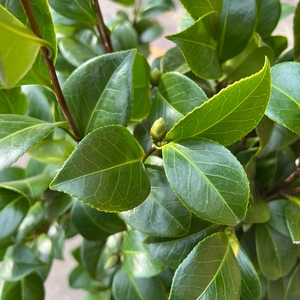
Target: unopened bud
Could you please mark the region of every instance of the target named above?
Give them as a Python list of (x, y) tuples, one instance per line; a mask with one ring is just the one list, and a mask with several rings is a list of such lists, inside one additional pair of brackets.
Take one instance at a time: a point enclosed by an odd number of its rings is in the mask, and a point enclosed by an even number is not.
[(153, 86), (158, 86), (161, 76), (161, 73), (159, 69), (155, 68), (151, 71), (150, 76), (150, 81)]
[(104, 266), (105, 267), (103, 268), (107, 270), (112, 268), (114, 267), (119, 263), (120, 259), (119, 255), (117, 254), (112, 254), (107, 260)]
[(165, 136), (166, 134), (166, 125), (163, 119), (161, 118), (160, 118), (154, 122), (151, 128), (150, 132), (150, 136), (153, 142), (161, 141)]

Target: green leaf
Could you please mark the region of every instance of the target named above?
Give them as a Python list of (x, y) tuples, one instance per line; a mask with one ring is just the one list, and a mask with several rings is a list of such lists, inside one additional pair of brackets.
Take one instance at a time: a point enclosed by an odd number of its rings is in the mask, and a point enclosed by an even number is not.
[(0, 240), (0, 261), (2, 261), (4, 257), (6, 250), (8, 247), (14, 244), (14, 242), (11, 236), (10, 237), (2, 240)]
[(118, 232), (126, 230), (126, 227), (123, 221), (115, 214), (102, 212), (95, 209), (79, 201), (76, 201), (73, 207), (72, 212), (72, 220), (73, 224), (77, 230), (85, 239), (92, 240), (100, 240), (105, 238)]
[(299, 286), (300, 278), (300, 265), (298, 265), (296, 269), (294, 271), (289, 281), (286, 289), (285, 300), (295, 300), (299, 299), (300, 295), (300, 284)]
[(117, 212), (131, 209), (143, 202), (150, 192), (150, 184), (141, 160), (144, 154), (142, 149), (127, 129), (120, 126), (108, 126), (97, 129), (91, 133), (81, 141), (50, 185), (51, 189), (66, 192), (78, 198), (85, 203), (100, 210), (112, 212)]
[(235, 225), (244, 219), (247, 208), (249, 195), (249, 184), (243, 168), (233, 155), (224, 147), (209, 140), (197, 138), (177, 142), (172, 142), (163, 147), (163, 157), (167, 177), (175, 193), (184, 204), (186, 206), (197, 215), (211, 222), (222, 224), (230, 224)]
[(177, 45), (181, 50), (187, 63), (193, 72), (201, 78), (214, 79), (221, 77), (222, 73), (218, 59), (217, 48), (220, 30), (220, 18), (218, 12), (212, 12), (202, 17), (191, 26), (182, 32), (166, 37), (167, 38), (177, 44)]
[(0, 114), (18, 114), (23, 115), (26, 113), (27, 109), (28, 103), (26, 95), (24, 95), (19, 87), (7, 90), (0, 90)]
[(295, 7), (292, 5), (285, 3), (281, 3), (281, 10), (280, 21), (284, 19), (295, 12)]
[[(161, 117), (165, 122), (167, 127), (167, 131), (171, 129), (175, 124), (187, 114), (195, 108), (207, 101), (207, 97), (199, 86), (198, 86), (191, 80), (185, 76), (178, 73), (167, 73), (162, 75), (157, 92), (156, 96), (152, 104), (151, 110), (150, 117), (151, 122), (153, 123)], [(180, 92), (177, 90), (180, 85)]]
[(35, 273), (29, 275), (16, 282), (11, 282), (5, 281), (2, 288), (1, 296), (1, 300), (10, 300), (14, 299), (25, 300), (43, 300), (45, 295), (43, 281), (39, 275)]
[(135, 57), (133, 68), (134, 93), (132, 109), (131, 120), (136, 121), (144, 119), (149, 115), (151, 102), (150, 101), (150, 69), (149, 65), (147, 61), (141, 54), (137, 53)]
[(284, 199), (280, 200), (275, 200), (268, 203), (267, 204), (269, 208), (270, 212), (270, 218), (268, 222), (269, 225), (282, 234), (289, 236), (290, 236), (285, 217), (285, 210), (288, 203), (288, 200)]
[(261, 71), (247, 78), (233, 84), (224, 89), (208, 101), (192, 111), (178, 122), (167, 134), (167, 140), (172, 140), (180, 138), (193, 137), (199, 136), (214, 140), (224, 145), (229, 145), (239, 140), (253, 129), (258, 123), (263, 116), (269, 100), (270, 92), (270, 65), (266, 59), (264, 67)]
[(110, 300), (111, 298), (111, 291), (109, 290), (104, 292), (98, 293), (91, 293), (86, 295), (79, 299), (82, 300)]
[(262, 199), (258, 198), (254, 199), (250, 196), (249, 204), (246, 216), (244, 220), (244, 222), (251, 223), (262, 223), (267, 222), (270, 218), (270, 211), (267, 205)]
[(137, 32), (130, 22), (128, 20), (124, 20), (115, 27), (112, 32), (111, 35), (113, 49), (118, 50), (126, 50), (138, 47), (139, 41)]
[(268, 299), (276, 300), (280, 300), (284, 299), (284, 285), (283, 278), (279, 278), (279, 279), (275, 281), (270, 281), (270, 279), (267, 283), (267, 291)]
[(5, 239), (15, 233), (18, 229), (22, 221), (25, 217), (30, 205), (29, 199), (23, 195), (16, 192), (0, 188), (0, 229), (1, 227), (0, 236), (0, 240)]
[(148, 252), (158, 261), (172, 269), (176, 270), (177, 268), (195, 246), (202, 240), (217, 231), (219, 227), (218, 225), (214, 225), (208, 224), (204, 222), (205, 225), (200, 228), (195, 223), (192, 218), (192, 223), (190, 233), (186, 236), (178, 238), (161, 238), (152, 236), (148, 236), (143, 243)]
[(296, 133), (300, 134), (300, 88), (298, 82), (299, 75), (300, 69), (300, 64), (293, 62), (287, 62), (275, 66), (271, 69), (272, 77), (272, 89), (270, 101), (266, 113), (267, 116), (274, 121)]
[(18, 167), (11, 167), (4, 170), (5, 171), (0, 172), (0, 184), (1, 182), (12, 181), (21, 179), (25, 179), (26, 178), (25, 169)]
[(295, 61), (299, 61), (300, 59), (300, 22), (300, 3), (298, 2), (295, 13), (294, 18), (293, 26), (294, 32), (294, 59)]
[(175, 7), (172, 1), (173, 0), (143, 0), (140, 7), (139, 12), (140, 13), (142, 17), (154, 16), (160, 14), (173, 10)]
[(84, 136), (89, 132), (102, 126), (116, 124), (126, 126), (129, 120), (131, 114), (132, 98), (132, 68), (135, 55), (135, 50), (123, 52), (103, 55), (88, 62), (73, 72), (64, 85), (63, 90), (68, 107), (81, 135)]
[(223, 233), (215, 233), (198, 244), (190, 253), (187, 257), (180, 265), (176, 271), (173, 280), (169, 299), (197, 299), (204, 298), (224, 299), (225, 294), (226, 295), (225, 299), (229, 299), (236, 300), (240, 299), (241, 274), (235, 257), (230, 245), (228, 237)]
[(137, 277), (141, 278), (150, 277), (154, 276), (161, 272), (165, 267), (159, 262), (155, 259), (147, 252), (142, 243), (146, 236), (138, 231), (131, 231), (125, 235), (122, 252), (124, 256), (123, 264), (124, 268), (129, 275), (133, 277)]
[(151, 185), (151, 192), (147, 199), (140, 205), (132, 210), (120, 214), (130, 226), (144, 233), (157, 236), (168, 236), (168, 237), (184, 235), (188, 233), (190, 225), (191, 214), (181, 203), (173, 192), (167, 179), (162, 165), (162, 161), (160, 161), (160, 165), (150, 165), (147, 169), (147, 173), (149, 177)]
[(288, 274), (294, 266), (297, 259), (297, 253), (295, 247), (292, 243), (291, 238), (278, 232), (266, 224), (257, 224), (255, 228), (255, 233), (257, 256), (259, 265), (262, 273), (267, 279), (271, 280), (275, 280)]
[(143, 19), (137, 21), (135, 25), (135, 27), (137, 31), (139, 36), (139, 40), (143, 43), (148, 43), (154, 40), (160, 36), (163, 32), (163, 28), (161, 27), (157, 21), (151, 18), (141, 18)]
[(121, 4), (125, 6), (133, 6), (135, 2), (135, 0), (111, 0), (113, 1)]
[(299, 199), (293, 197), (286, 206), (285, 209), (285, 216), (288, 229), (294, 244), (299, 244), (300, 242), (300, 204)]
[(17, 115), (0, 115), (0, 171), (8, 167), (13, 163), (26, 152), (43, 139), (47, 136), (57, 127), (65, 123), (65, 122), (50, 123), (46, 123), (40, 120), (25, 116)]
[(193, 18), (194, 20), (198, 20), (201, 17), (211, 12), (216, 11), (220, 13), (221, 13), (222, 10), (223, 0), (209, 0), (199, 1), (197, 2), (193, 0), (179, 0)]
[(113, 282), (112, 291), (113, 295), (116, 300), (123, 300), (126, 294), (126, 299), (135, 300), (154, 300), (152, 299), (161, 300), (166, 300), (167, 298), (166, 292), (161, 282), (157, 277), (143, 278), (135, 278), (128, 274), (124, 268), (121, 268), (114, 277)]
[(256, 0), (257, 10), (257, 18), (256, 31), (260, 34), (262, 38), (269, 37), (275, 28), (279, 20), (281, 12), (281, 5), (279, 0)]
[(174, 47), (167, 51), (163, 57), (161, 59), (161, 69), (162, 73), (173, 72), (177, 72), (183, 74), (191, 70), (185, 61), (185, 60), (179, 48), (178, 47)]
[(49, 0), (50, 5), (54, 10), (58, 12), (65, 17), (69, 19), (80, 20), (80, 23), (87, 24), (85, 25), (90, 25), (97, 24), (97, 19), (96, 14), (93, 8), (93, 5), (91, 0), (77, 0), (75, 1), (71, 0), (67, 0), (63, 1), (63, 3), (59, 0)]
[(44, 265), (43, 264), (30, 248), (23, 244), (18, 244), (8, 248), (5, 254), (4, 260), (0, 266), (0, 277), (4, 280), (15, 282), (21, 279), (40, 267)]
[(273, 62), (276, 61), (282, 52), (286, 49), (288, 45), (288, 41), (287, 37), (283, 36), (271, 36), (269, 37), (264, 39), (263, 42), (265, 43), (272, 49), (273, 53)]

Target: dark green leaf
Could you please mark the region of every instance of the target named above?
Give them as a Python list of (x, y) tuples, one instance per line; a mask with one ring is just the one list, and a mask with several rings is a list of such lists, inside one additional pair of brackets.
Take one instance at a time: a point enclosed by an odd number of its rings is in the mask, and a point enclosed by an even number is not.
[(221, 224), (236, 224), (243, 220), (247, 209), (249, 194), (249, 184), (243, 168), (233, 155), (224, 147), (209, 140), (197, 138), (176, 142), (172, 142), (163, 147), (163, 157), (167, 177), (175, 193), (184, 204), (186, 206), (197, 215), (209, 221)]
[(79, 201), (76, 201), (73, 207), (72, 212), (72, 221), (75, 227), (80, 234), (85, 238), (89, 240), (99, 240), (107, 238), (109, 236), (121, 231), (126, 230), (126, 227), (123, 221), (115, 214), (102, 212), (87, 205)]
[(163, 32), (163, 28), (161, 27), (157, 21), (151, 18), (142, 18), (142, 19), (137, 22), (136, 21), (135, 27), (138, 32), (140, 41), (143, 43), (148, 43), (159, 37)]
[(129, 275), (133, 277), (151, 277), (156, 275), (162, 271), (165, 267), (159, 262), (155, 259), (147, 252), (142, 243), (146, 236), (141, 233), (137, 231), (131, 231), (125, 235), (123, 245), (123, 249), (122, 251), (124, 256), (124, 260), (123, 262), (124, 268)]
[[(150, 119), (152, 123), (161, 117), (165, 122), (167, 127), (167, 131), (171, 129), (175, 124), (187, 114), (195, 108), (207, 101), (207, 97), (199, 86), (198, 86), (191, 80), (185, 76), (178, 73), (166, 73), (161, 77), (158, 90), (156, 96), (154, 100), (151, 108)], [(177, 89), (180, 85), (180, 91)]]
[(300, 69), (300, 65), (297, 63), (291, 62), (275, 65), (271, 70), (272, 72), (272, 89), (270, 101), (266, 113), (268, 117), (283, 126), (286, 127), (292, 131), (300, 134), (300, 87), (298, 83)]
[(228, 237), (223, 233), (216, 233), (202, 241), (193, 249), (187, 257), (180, 265), (176, 271), (174, 276), (170, 295), (169, 299), (195, 299), (206, 298), (239, 300), (240, 298), (241, 274), (235, 257), (230, 245)]
[(128, 122), (131, 114), (132, 98), (132, 68), (135, 55), (135, 50), (123, 52), (103, 55), (90, 61), (79, 68), (72, 74), (64, 85), (63, 90), (69, 109), (81, 135), (85, 136), (88, 132), (105, 125), (119, 124), (125, 126)]
[(22, 221), (25, 217), (30, 205), (29, 199), (23, 195), (16, 192), (0, 188), (0, 229), (1, 227), (0, 234), (0, 240), (5, 239), (15, 233), (20, 225)]
[(27, 109), (28, 103), (26, 96), (27, 95), (24, 95), (19, 87), (7, 90), (0, 90), (0, 114), (19, 114), (23, 115), (25, 114)]
[(64, 122), (50, 123), (46, 123), (40, 120), (25, 116), (17, 115), (0, 115), (0, 171), (1, 171), (9, 166), (13, 163), (26, 152), (29, 150), (40, 141), (50, 134), (55, 128), (65, 123)]
[(10, 300), (14, 299), (23, 300), (44, 300), (45, 295), (43, 281), (39, 275), (35, 273), (29, 275), (16, 282), (11, 282), (5, 281), (2, 288), (1, 296), (1, 300)]
[(270, 281), (270, 279), (267, 283), (267, 291), (268, 299), (276, 300), (280, 300), (284, 299), (284, 285), (283, 278), (279, 278), (279, 279), (275, 281)]
[(218, 13), (212, 12), (202, 17), (190, 27), (179, 33), (166, 37), (170, 40), (177, 44), (177, 45), (182, 51), (186, 61), (193, 72), (200, 77), (204, 78), (215, 79), (221, 77), (222, 73), (218, 59), (217, 48), (220, 30), (220, 18)]
[(299, 61), (300, 59), (300, 3), (298, 2), (294, 17), (294, 21), (293, 25), (294, 31), (294, 59), (295, 61)]
[(273, 53), (273, 63), (287, 47), (288, 45), (288, 41), (287, 37), (283, 36), (271, 36), (269, 37), (264, 39), (263, 42), (265, 43), (272, 49)]
[(6, 250), (8, 247), (14, 244), (14, 242), (12, 238), (13, 237), (9, 237), (9, 238), (2, 240), (0, 240), (0, 261), (2, 261), (4, 257)]
[(288, 203), (288, 200), (284, 199), (280, 200), (275, 200), (268, 203), (267, 204), (270, 210), (270, 218), (268, 222), (269, 225), (282, 234), (289, 236), (290, 236), (285, 217), (285, 210)]
[(173, 0), (143, 0), (140, 7), (139, 12), (142, 16), (143, 17), (153, 16), (167, 12), (174, 9), (175, 7), (172, 1)]
[(173, 192), (168, 182), (162, 165), (162, 160), (159, 165), (150, 165), (147, 169), (147, 173), (150, 179), (151, 187), (151, 192), (147, 199), (140, 205), (132, 210), (122, 213), (121, 215), (130, 226), (144, 233), (157, 236), (168, 236), (168, 237), (184, 235), (188, 233), (190, 225), (191, 214), (181, 203)]
[(267, 222), (270, 218), (270, 211), (268, 207), (264, 201), (262, 199), (258, 198), (254, 199), (250, 196), (249, 204), (246, 216), (244, 220), (244, 222), (251, 223), (262, 223)]
[(185, 61), (185, 60), (179, 48), (175, 47), (168, 50), (162, 58), (160, 63), (161, 65), (161, 69), (162, 73), (173, 72), (177, 72), (183, 74), (191, 70)]
[(195, 109), (177, 123), (167, 134), (167, 140), (171, 140), (180, 138), (200, 136), (214, 140), (224, 145), (229, 145), (239, 140), (253, 129), (258, 123), (263, 116), (269, 100), (270, 92), (270, 66), (268, 60), (266, 60), (264, 67), (259, 73), (235, 83), (224, 89), (208, 101), (203, 104), (199, 107)]
[(113, 295), (116, 300), (124, 300), (124, 296), (126, 295), (126, 299), (135, 300), (166, 300), (167, 298), (166, 292), (161, 282), (157, 277), (143, 278), (135, 278), (130, 275), (126, 272), (124, 268), (121, 268), (114, 277), (112, 289)]
[(4, 170), (5, 171), (0, 172), (0, 184), (1, 182), (12, 181), (21, 179), (25, 179), (25, 169), (18, 167), (11, 167)]
[(300, 243), (300, 203), (298, 198), (290, 198), (290, 202), (286, 205), (285, 210), (285, 217), (288, 229), (290, 234), (293, 241), (293, 243), (298, 244)]
[(256, 227), (256, 233), (255, 233), (258, 262), (262, 273), (267, 279), (271, 280), (275, 280), (288, 274), (291, 270), (295, 264), (297, 257), (297, 253), (295, 247), (292, 243), (291, 238), (278, 232), (268, 225), (266, 224), (257, 224)]
[(286, 289), (285, 300), (298, 300), (300, 296), (300, 284), (299, 286), (300, 278), (300, 266), (299, 264), (293, 273), (289, 281)]
[(275, 28), (279, 20), (281, 12), (281, 5), (279, 0), (256, 0), (257, 10), (257, 18), (256, 31), (260, 34), (262, 38), (269, 37)]
[(31, 273), (35, 270), (43, 265), (43, 264), (30, 248), (25, 245), (21, 244), (17, 244), (8, 248), (5, 254), (4, 260), (0, 266), (0, 277), (5, 280), (14, 282), (19, 280)]
[(138, 36), (137, 32), (130, 22), (128, 20), (124, 20), (124, 21), (118, 24), (114, 29), (111, 34), (112, 41), (113, 45), (114, 50), (126, 50), (139, 47), (138, 46), (139, 40), (138, 41)]
[(108, 126), (97, 129), (91, 133), (81, 141), (56, 177), (51, 184), (51, 189), (66, 192), (77, 197), (87, 204), (100, 210), (112, 212), (117, 212), (127, 210), (135, 207), (142, 203), (148, 195), (150, 191), (150, 187), (149, 180), (142, 164), (141, 159), (144, 154), (142, 149), (127, 129), (120, 126)]

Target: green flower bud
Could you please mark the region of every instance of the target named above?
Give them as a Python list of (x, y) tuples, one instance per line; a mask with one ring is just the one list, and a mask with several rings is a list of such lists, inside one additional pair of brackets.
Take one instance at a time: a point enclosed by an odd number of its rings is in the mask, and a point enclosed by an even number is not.
[(109, 269), (114, 267), (119, 263), (120, 259), (119, 255), (117, 254), (112, 254), (107, 260), (104, 266), (104, 269), (108, 270)]
[(163, 119), (161, 118), (160, 118), (154, 122), (151, 128), (150, 132), (150, 136), (152, 140), (154, 143), (158, 141), (160, 141), (165, 137), (166, 133), (166, 125)]
[(150, 74), (150, 81), (153, 86), (158, 86), (161, 76), (161, 73), (159, 69), (156, 68), (152, 70)]

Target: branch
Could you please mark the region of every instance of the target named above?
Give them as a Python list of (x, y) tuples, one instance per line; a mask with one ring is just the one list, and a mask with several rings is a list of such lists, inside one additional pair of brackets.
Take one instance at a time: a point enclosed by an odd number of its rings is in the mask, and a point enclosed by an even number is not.
[(156, 149), (156, 148), (152, 146), (147, 153), (143, 156), (142, 161), (143, 163)]
[(106, 53), (112, 53), (113, 51), (113, 50), (110, 37), (110, 33), (107, 28), (104, 22), (104, 21), (100, 7), (98, 0), (94, 0), (94, 6), (98, 21), (98, 24), (96, 24), (100, 37), (102, 45)]
[[(47, 67), (56, 96), (59, 104), (62, 110), (64, 115), (76, 137), (77, 140), (81, 140), (81, 138), (78, 130), (68, 108), (60, 86), (55, 70), (54, 63), (49, 57), (47, 48), (41, 47), (40, 51)], [(39, 28), (38, 24), (34, 16), (32, 8), (30, 4), (29, 0), (20, 0), (24, 10), (33, 32), (40, 38), (43, 39), (42, 35)]]

